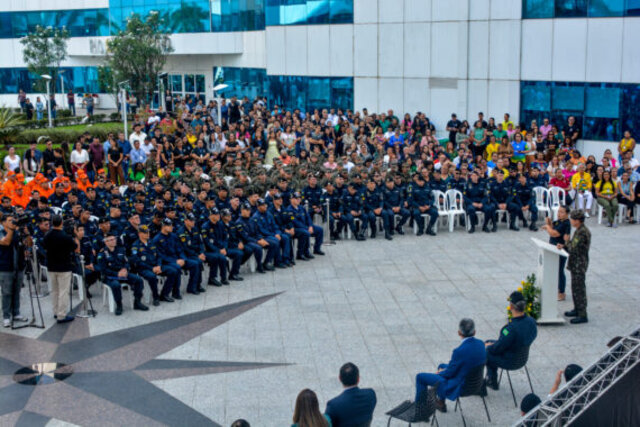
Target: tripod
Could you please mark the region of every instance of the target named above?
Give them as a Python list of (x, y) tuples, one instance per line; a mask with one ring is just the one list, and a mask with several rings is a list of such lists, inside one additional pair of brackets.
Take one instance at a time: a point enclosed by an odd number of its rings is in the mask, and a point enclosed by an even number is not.
[[(31, 308), (31, 321), (26, 324), (18, 326), (14, 326), (12, 319), (11, 328), (12, 330), (30, 327), (44, 329), (44, 320), (40, 300), (40, 296), (35, 290), (36, 285), (34, 276), (35, 266), (32, 260), (32, 254), (30, 253), (26, 260), (25, 279), (27, 283)], [(36, 299), (40, 320), (40, 324), (36, 324), (36, 315), (35, 311), (34, 298)]]

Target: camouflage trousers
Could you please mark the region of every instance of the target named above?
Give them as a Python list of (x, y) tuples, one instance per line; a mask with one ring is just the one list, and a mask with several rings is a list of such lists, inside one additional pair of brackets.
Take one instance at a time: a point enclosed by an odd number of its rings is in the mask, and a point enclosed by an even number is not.
[(575, 272), (571, 271), (571, 284), (572, 296), (574, 304), (574, 308), (576, 311), (578, 317), (587, 317), (587, 297), (585, 280), (586, 274), (585, 272)]

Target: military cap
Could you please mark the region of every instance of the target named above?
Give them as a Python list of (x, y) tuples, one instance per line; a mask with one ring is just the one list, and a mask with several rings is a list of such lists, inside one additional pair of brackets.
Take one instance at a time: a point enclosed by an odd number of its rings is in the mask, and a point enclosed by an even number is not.
[(141, 233), (149, 233), (150, 231), (148, 226), (146, 225), (141, 225), (140, 227), (139, 225), (138, 232)]

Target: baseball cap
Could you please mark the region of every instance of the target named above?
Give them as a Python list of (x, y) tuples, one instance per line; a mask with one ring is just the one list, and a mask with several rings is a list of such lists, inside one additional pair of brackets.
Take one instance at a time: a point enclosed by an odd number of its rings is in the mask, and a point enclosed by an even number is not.
[(149, 233), (150, 231), (148, 226), (146, 225), (141, 225), (140, 227), (139, 225), (138, 232), (141, 233)]
[(185, 217), (186, 220), (195, 221), (196, 219), (195, 215), (192, 213), (188, 213)]
[(297, 191), (293, 193), (291, 197), (294, 198), (301, 198), (301, 196), (300, 192), (297, 192)]
[(241, 209), (247, 210), (251, 210), (251, 205), (247, 202), (246, 202), (242, 204)]
[(106, 217), (100, 217), (98, 221), (98, 224), (108, 223), (109, 221), (110, 220)]
[(515, 292), (512, 292), (509, 298), (509, 301), (514, 304), (518, 304), (517, 303), (525, 300), (525, 299), (522, 293), (518, 291), (513, 291)]
[(273, 199), (282, 199), (282, 194), (278, 192), (277, 192), (273, 195)]
[(213, 207), (210, 211), (210, 215), (219, 215), (220, 213), (221, 212), (217, 209), (219, 208)]
[(266, 201), (264, 199), (260, 198), (257, 200), (257, 204), (258, 206), (262, 205), (266, 205)]
[(221, 212), (222, 216), (231, 216), (231, 211), (227, 208), (223, 209), (222, 210)]
[(164, 218), (162, 222), (162, 225), (172, 226), (173, 225), (173, 221), (172, 220), (168, 218)]

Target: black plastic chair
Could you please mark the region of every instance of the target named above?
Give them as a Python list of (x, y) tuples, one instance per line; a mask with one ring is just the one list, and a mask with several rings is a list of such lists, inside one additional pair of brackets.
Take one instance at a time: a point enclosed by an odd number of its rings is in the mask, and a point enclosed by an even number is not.
[(412, 402), (407, 400), (385, 414), (389, 416), (387, 427), (389, 427), (392, 419), (394, 418), (408, 423), (410, 427), (412, 423), (429, 422), (432, 415), (431, 426), (435, 422), (438, 427), (439, 425), (435, 416), (435, 412), (436, 408), (435, 403), (435, 394), (432, 389), (423, 391), (419, 402)]
[(466, 376), (459, 396), (456, 400), (454, 411), (457, 411), (458, 407), (460, 408), (463, 424), (466, 427), (466, 421), (463, 412), (460, 399), (461, 397), (476, 396), (481, 396), (489, 423), (491, 420), (487, 405), (484, 397), (487, 395), (486, 386), (484, 382), (484, 363), (472, 369)]
[(498, 381), (498, 385), (500, 384), (502, 377), (503, 372), (506, 371), (515, 407), (519, 407), (518, 406), (512, 383), (509, 372), (512, 371), (516, 371), (524, 368), (530, 387), (532, 393), (534, 393), (529, 373), (526, 365), (528, 361), (529, 351), (529, 347), (523, 347), (519, 352), (514, 354), (510, 362), (507, 366), (500, 366), (501, 369), (500, 374)]

